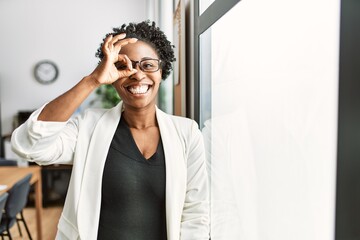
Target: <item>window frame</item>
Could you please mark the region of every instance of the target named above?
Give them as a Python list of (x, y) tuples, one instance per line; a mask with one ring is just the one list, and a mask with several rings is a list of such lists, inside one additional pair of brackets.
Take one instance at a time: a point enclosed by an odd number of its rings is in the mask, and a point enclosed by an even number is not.
[(218, 0), (214, 1), (200, 16), (200, 0), (194, 0), (194, 40), (194, 82), (194, 120), (201, 126), (200, 118), (200, 114), (201, 98), (200, 90), (205, 87), (211, 87), (202, 85), (200, 81), (200, 36), (229, 11), (233, 7), (241, 0), (230, 0), (224, 1)]

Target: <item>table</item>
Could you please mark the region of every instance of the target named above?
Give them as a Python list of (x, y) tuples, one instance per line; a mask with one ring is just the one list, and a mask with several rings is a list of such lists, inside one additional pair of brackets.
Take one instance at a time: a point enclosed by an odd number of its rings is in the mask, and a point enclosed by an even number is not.
[[(42, 170), (42, 187), (43, 207), (50, 206), (48, 205), (54, 204), (63, 205), (64, 203), (70, 179), (72, 169), (72, 165), (55, 164), (57, 165), (47, 165), (41, 166)], [(50, 193), (55, 193), (56, 197)]]
[(0, 167), (0, 185), (7, 185), (7, 188), (0, 191), (0, 194), (7, 191), (18, 181), (25, 177), (27, 174), (32, 173), (32, 177), (30, 181), (30, 185), (34, 185), (35, 195), (36, 221), (37, 227), (37, 234), (38, 238), (36, 239), (42, 240), (42, 212), (43, 208), (42, 203), (42, 195), (41, 166), (18, 167), (14, 166), (9, 167), (5, 167)]

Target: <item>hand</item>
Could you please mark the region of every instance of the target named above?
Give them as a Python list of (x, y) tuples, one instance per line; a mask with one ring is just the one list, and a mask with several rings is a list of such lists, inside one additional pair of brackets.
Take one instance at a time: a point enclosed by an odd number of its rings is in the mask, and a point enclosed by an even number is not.
[[(128, 44), (134, 43), (138, 40), (135, 38), (130, 38), (124, 39), (127, 34), (123, 33), (115, 36), (109, 35), (104, 41), (102, 47), (102, 51), (104, 56), (101, 62), (91, 74), (91, 78), (96, 81), (98, 85), (107, 84), (111, 84), (121, 78), (129, 76), (137, 72), (137, 70), (132, 68), (132, 63), (129, 58), (125, 54), (119, 54), (122, 47)], [(120, 63), (128, 67), (125, 69), (117, 69), (115, 65), (116, 63)]]

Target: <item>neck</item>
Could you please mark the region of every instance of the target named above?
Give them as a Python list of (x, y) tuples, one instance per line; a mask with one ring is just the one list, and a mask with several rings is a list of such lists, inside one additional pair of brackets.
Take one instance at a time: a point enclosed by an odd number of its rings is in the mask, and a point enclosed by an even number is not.
[(157, 126), (156, 114), (156, 110), (155, 105), (152, 109), (142, 110), (134, 110), (130, 108), (125, 107), (122, 116), (125, 120), (130, 128), (141, 129), (145, 129), (151, 127)]

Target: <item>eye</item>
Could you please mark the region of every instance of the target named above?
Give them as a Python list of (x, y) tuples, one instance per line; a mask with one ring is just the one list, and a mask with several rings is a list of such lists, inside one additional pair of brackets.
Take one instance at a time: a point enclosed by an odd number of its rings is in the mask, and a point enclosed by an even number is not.
[(156, 60), (143, 60), (141, 63), (141, 65), (142, 69), (147, 70), (153, 70), (158, 68), (158, 61)]
[(116, 61), (115, 66), (118, 70), (126, 70), (127, 69), (127, 65), (125, 63), (121, 62), (117, 62)]

